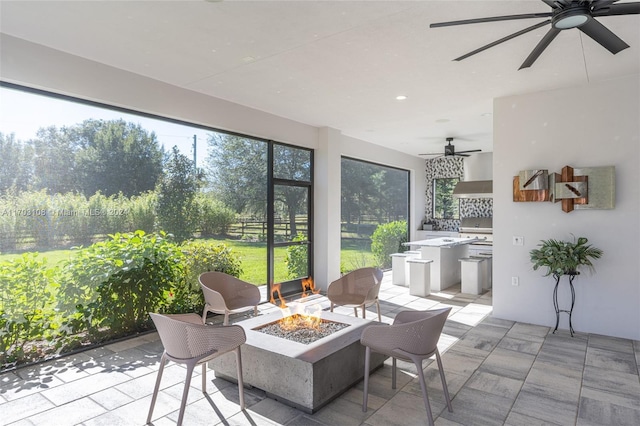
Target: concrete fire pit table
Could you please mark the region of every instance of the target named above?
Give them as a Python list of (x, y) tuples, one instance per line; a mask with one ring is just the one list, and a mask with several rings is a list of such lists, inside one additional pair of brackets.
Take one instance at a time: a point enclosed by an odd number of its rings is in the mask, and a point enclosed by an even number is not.
[[(378, 322), (322, 311), (321, 319), (346, 324), (349, 326), (307, 345), (256, 331), (261, 327), (281, 319), (284, 315), (278, 311), (234, 323), (243, 327), (248, 340), (241, 348), (244, 384), (263, 390), (268, 397), (309, 413), (313, 413), (351, 387), (363, 378), (365, 349), (360, 343), (361, 331), (367, 326)], [(237, 383), (235, 357), (232, 352), (211, 361), (209, 365), (215, 372), (215, 376)], [(381, 367), (387, 357), (371, 352), (371, 371)]]

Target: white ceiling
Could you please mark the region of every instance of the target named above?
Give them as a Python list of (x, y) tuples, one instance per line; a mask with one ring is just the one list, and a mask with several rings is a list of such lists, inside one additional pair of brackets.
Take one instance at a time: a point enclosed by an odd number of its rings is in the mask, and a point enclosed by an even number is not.
[[(640, 72), (640, 15), (604, 17), (597, 19), (631, 46), (615, 56), (576, 29), (563, 31), (530, 69), (517, 69), (550, 27), (540, 28), (457, 63), (452, 59), (544, 19), (519, 20), (430, 29), (429, 23), (479, 17), (551, 11), (542, 1), (211, 1), (0, 1), (0, 32), (179, 86), (315, 126), (327, 126), (341, 130), (344, 134), (411, 154), (442, 151), (446, 137), (455, 137), (456, 150), (477, 149), (492, 151), (492, 98), (586, 84)], [(396, 95), (408, 95), (408, 100), (398, 101)]]

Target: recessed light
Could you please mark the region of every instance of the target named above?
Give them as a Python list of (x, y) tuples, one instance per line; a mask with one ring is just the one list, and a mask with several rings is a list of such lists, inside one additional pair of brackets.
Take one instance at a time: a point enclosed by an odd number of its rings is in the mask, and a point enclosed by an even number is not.
[(450, 121), (449, 119), (443, 118), (441, 119), (434, 120), (436, 121), (434, 122), (441, 123), (445, 123)]
[(247, 63), (251, 62), (255, 60), (255, 58), (251, 56), (247, 56), (243, 58), (242, 57), (243, 62)]
[(481, 116), (486, 117), (492, 116), (492, 113), (486, 112), (484, 113), (482, 113)]
[(399, 95), (394, 99), (399, 100), (406, 100), (407, 98), (407, 96), (405, 95)]

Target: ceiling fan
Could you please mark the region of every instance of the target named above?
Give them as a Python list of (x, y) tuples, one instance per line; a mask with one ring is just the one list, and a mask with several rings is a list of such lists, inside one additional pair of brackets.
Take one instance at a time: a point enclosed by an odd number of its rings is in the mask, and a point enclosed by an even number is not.
[(451, 144), (454, 138), (450, 137), (446, 138), (446, 140), (448, 143), (444, 148), (444, 153), (436, 153), (418, 154), (424, 156), (437, 156), (433, 158), (455, 156), (465, 157), (469, 157), (469, 153), (478, 152), (482, 151), (480, 149), (461, 151), (455, 152), (455, 146)]
[(430, 24), (431, 28), (469, 24), (533, 18), (549, 18), (542, 22), (531, 26), (486, 45), (453, 60), (459, 61), (521, 35), (551, 23), (550, 29), (525, 60), (519, 69), (527, 68), (531, 66), (559, 33), (563, 30), (577, 28), (595, 41), (614, 54), (630, 46), (594, 18), (605, 16), (640, 14), (640, 2), (634, 2), (615, 4), (619, 0), (540, 0), (552, 8), (550, 12), (509, 15), (436, 23)]

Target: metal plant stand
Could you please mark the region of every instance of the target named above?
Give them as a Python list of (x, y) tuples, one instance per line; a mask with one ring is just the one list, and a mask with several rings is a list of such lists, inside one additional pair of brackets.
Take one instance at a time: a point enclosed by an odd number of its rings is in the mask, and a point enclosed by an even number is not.
[(572, 338), (574, 335), (574, 330), (572, 326), (572, 312), (574, 307), (575, 301), (575, 292), (573, 284), (573, 281), (580, 272), (572, 272), (564, 274), (569, 277), (569, 284), (571, 292), (571, 306), (569, 310), (563, 310), (559, 309), (558, 298), (557, 299), (558, 288), (560, 280), (563, 275), (553, 274), (556, 281), (553, 294), (553, 298), (554, 306), (556, 314), (556, 324), (553, 331), (554, 335), (558, 328), (560, 315), (561, 312), (567, 313), (569, 316), (569, 329)]

